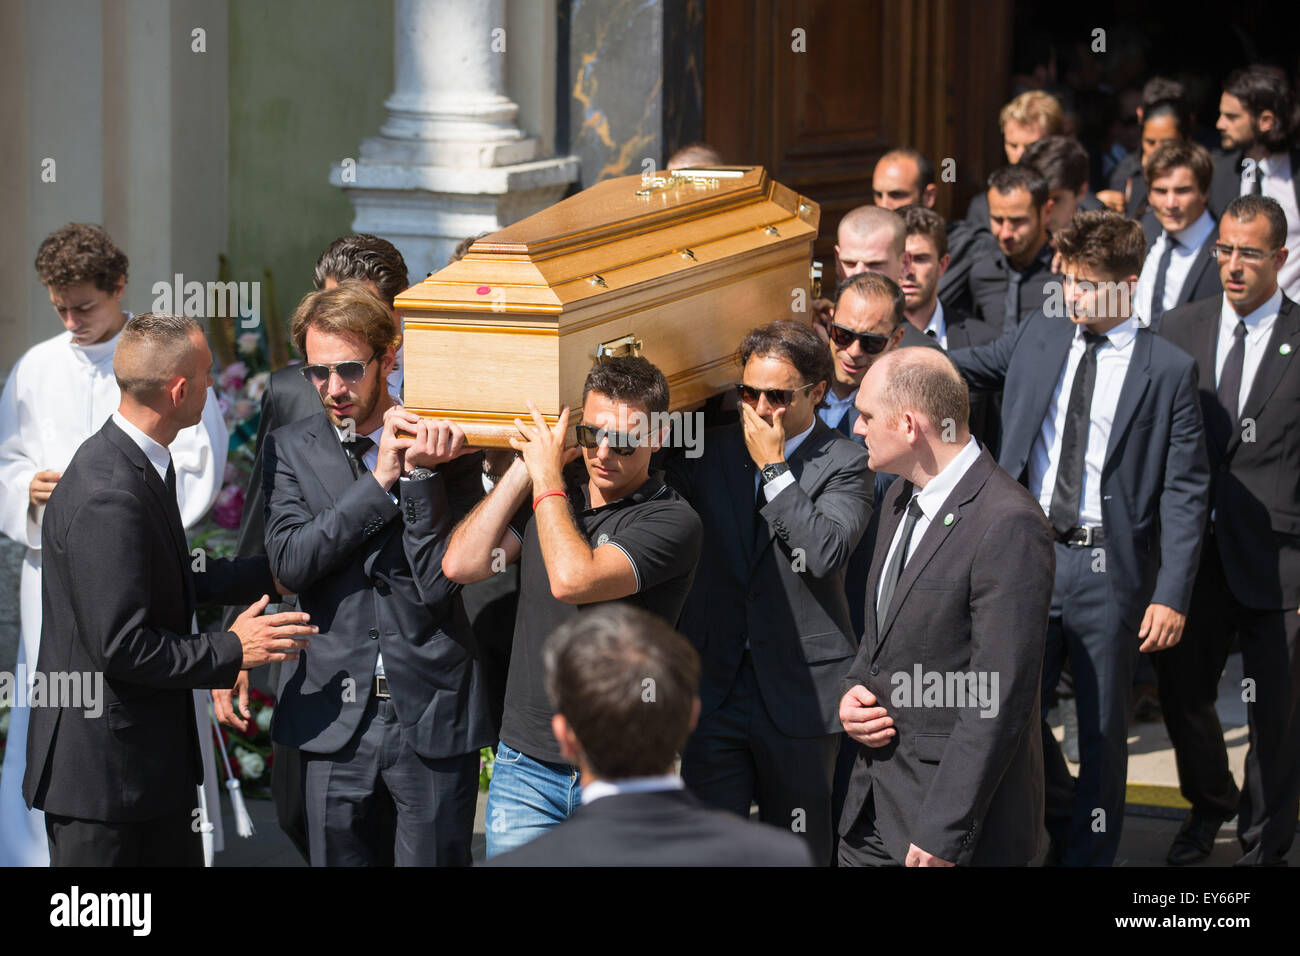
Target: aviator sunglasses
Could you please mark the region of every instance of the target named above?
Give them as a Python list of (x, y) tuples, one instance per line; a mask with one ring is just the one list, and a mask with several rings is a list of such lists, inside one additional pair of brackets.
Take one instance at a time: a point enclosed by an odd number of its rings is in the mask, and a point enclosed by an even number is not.
[(315, 364), (302, 366), (301, 371), (304, 377), (314, 385), (318, 386), (329, 381), (330, 375), (336, 371), (342, 381), (349, 384), (353, 384), (365, 377), (366, 368), (370, 362), (375, 360), (381, 353), (377, 351), (370, 358), (364, 362), (357, 360), (346, 361), (332, 365)]

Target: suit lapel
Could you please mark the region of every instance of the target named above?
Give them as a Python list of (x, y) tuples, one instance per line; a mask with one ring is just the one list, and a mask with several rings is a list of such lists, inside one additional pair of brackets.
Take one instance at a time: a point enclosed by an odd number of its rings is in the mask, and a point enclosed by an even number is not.
[(1138, 408), (1150, 383), (1149, 369), (1152, 333), (1148, 329), (1139, 328), (1136, 332), (1132, 354), (1122, 386), (1110, 432), (1102, 470), (1104, 474), (1121, 437), (1126, 430)]
[(911, 482), (906, 480), (898, 480), (890, 489), (882, 505), (881, 517), (877, 527), (876, 536), (866, 587), (864, 615), (864, 627), (866, 634), (872, 638), (871, 652), (873, 659), (880, 642), (881, 629), (877, 614), (877, 595), (884, 564), (891, 544), (915, 490)]
[[(1284, 295), (1273, 329), (1240, 416), (1240, 420), (1257, 418), (1264, 405), (1288, 370), (1300, 345), (1300, 315), (1296, 304)], [(1229, 454), (1242, 439), (1242, 428), (1233, 428), (1227, 447)], [(1283, 346), (1288, 346), (1285, 355), (1282, 351)]]
[(737, 427), (733, 433), (734, 447), (726, 450), (727, 464), (725, 470), (725, 478), (728, 488), (738, 553), (742, 559), (740, 566), (747, 562), (754, 549), (754, 532), (755, 518), (754, 509), (756, 494), (754, 484), (755, 467), (750, 458), (743, 439), (743, 425)]
[(1217, 224), (1201, 247), (1189, 270), (1181, 288), (1176, 302), (1175, 307), (1183, 305), (1191, 301), (1194, 289), (1198, 286), (1200, 278), (1213, 261), (1212, 251), (1218, 239), (1218, 230)]
[(313, 417), (311, 424), (306, 430), (307, 445), (312, 449), (314, 473), (331, 501), (337, 501), (355, 481), (351, 465), (335, 430), (325, 413), (321, 412)]
[[(981, 453), (939, 509), (912, 555), (905, 565), (890, 607), (879, 631), (879, 636), (873, 655), (878, 655), (907, 596), (917, 580), (953, 531), (960, 525), (965, 507), (975, 498), (993, 470), (994, 462), (987, 450), (981, 448)], [(951, 513), (955, 518), (950, 525), (945, 519)]]

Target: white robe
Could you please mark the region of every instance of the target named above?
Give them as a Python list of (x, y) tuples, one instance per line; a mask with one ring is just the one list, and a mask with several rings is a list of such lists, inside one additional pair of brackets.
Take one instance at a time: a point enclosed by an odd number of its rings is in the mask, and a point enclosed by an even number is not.
[[(26, 547), (20, 582), (21, 636), (16, 673), (35, 670), (41, 629), (41, 525), (44, 509), (30, 506), (29, 487), (34, 474), (43, 470), (64, 471), (81, 443), (101, 428), (120, 402), (120, 393), (111, 368), (117, 339), (85, 347), (74, 344), (66, 331), (29, 349), (16, 363), (0, 397), (0, 532)], [(208, 512), (220, 491), (227, 455), (228, 434), (215, 394), (209, 389), (201, 423), (181, 431), (170, 449), (176, 472), (178, 503), (183, 523), (189, 528)], [(12, 710), (3, 767), (0, 771), (0, 866), (48, 866), (48, 846), (41, 812), (27, 809), (22, 795), (28, 718), (27, 708), (15, 706)], [(196, 709), (201, 696), (200, 740), (211, 741), (207, 715), (207, 691), (196, 691)], [(217, 786), (209, 751), (204, 785)], [(220, 806), (210, 796), (209, 806)]]

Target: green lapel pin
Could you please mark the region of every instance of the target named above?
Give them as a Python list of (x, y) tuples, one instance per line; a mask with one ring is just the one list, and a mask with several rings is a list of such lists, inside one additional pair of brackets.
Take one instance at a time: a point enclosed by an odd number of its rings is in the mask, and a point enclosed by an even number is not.
[(945, 526), (951, 526), (954, 522), (955, 519), (953, 513), (949, 513), (944, 516), (943, 522)]
[(1288, 343), (1283, 342), (1279, 347), (1279, 353), (1284, 356), (1289, 355), (1292, 351), (1292, 346)]

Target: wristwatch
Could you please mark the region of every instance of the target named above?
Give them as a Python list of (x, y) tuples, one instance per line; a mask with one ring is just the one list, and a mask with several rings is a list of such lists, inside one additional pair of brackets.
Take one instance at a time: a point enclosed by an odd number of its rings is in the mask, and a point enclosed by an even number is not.
[(433, 470), (425, 467), (416, 467), (408, 472), (404, 477), (412, 481), (421, 481), (426, 480), (432, 477), (437, 473)]
[(761, 470), (762, 480), (764, 484), (771, 482), (780, 476), (790, 471), (788, 463), (783, 461), (762, 466)]

